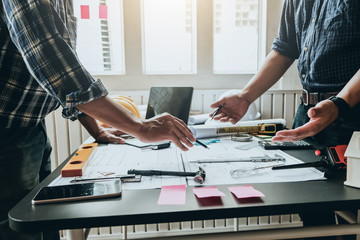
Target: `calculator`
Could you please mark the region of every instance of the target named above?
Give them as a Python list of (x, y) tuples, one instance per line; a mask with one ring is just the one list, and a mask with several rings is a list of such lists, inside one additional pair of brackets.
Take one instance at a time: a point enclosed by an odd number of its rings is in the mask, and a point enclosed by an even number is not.
[(303, 140), (297, 140), (299, 141), (289, 142), (279, 142), (263, 141), (259, 141), (259, 145), (265, 149), (268, 150), (273, 150), (277, 149), (284, 150), (288, 150), (307, 149), (313, 149), (313, 146), (305, 141)]

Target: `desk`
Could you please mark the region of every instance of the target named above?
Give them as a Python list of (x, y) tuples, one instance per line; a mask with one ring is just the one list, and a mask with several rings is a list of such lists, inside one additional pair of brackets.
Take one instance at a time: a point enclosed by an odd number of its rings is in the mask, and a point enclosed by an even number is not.
[[(345, 171), (332, 176), (327, 181), (318, 181), (283, 183), (264, 183), (252, 185), (266, 195), (261, 202), (247, 204), (238, 202), (236, 198), (227, 190), (227, 186), (222, 185), (218, 186), (219, 190), (225, 192), (226, 196), (222, 197), (222, 205), (212, 206), (201, 206), (192, 192), (192, 187), (187, 187), (186, 205), (165, 206), (156, 204), (161, 189), (135, 190), (125, 190), (121, 198), (65, 203), (61, 203), (37, 206), (31, 205), (31, 200), (40, 188), (47, 185), (60, 174), (60, 171), (66, 161), (32, 191), (9, 212), (10, 226), (14, 230), (23, 232), (62, 229), (78, 229), (96, 227), (156, 223), (240, 217), (258, 216), (307, 212), (318, 210), (340, 211), (360, 208), (360, 189), (344, 186)], [(288, 151), (287, 153), (305, 161), (314, 160), (313, 151)], [(345, 226), (340, 230), (344, 232), (360, 234), (360, 228), (358, 224)], [(245, 233), (237, 232), (237, 239), (257, 239), (254, 237), (242, 238)], [(223, 234), (221, 238), (225, 239), (235, 233)], [(329, 234), (333, 233), (337, 228), (328, 228)], [(302, 230), (293, 230), (298, 233)], [(256, 231), (258, 235), (262, 231)], [(295, 235), (288, 235), (289, 238)], [(263, 237), (258, 239), (266, 239)]]

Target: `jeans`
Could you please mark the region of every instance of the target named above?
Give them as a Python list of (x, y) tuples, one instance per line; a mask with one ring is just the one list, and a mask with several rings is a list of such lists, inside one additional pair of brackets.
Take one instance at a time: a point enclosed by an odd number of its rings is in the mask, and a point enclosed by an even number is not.
[(8, 225), (8, 214), (9, 210), (37, 185), (41, 181), (51, 172), (51, 164), (50, 160), (51, 146), (46, 134), (46, 130), (44, 120), (34, 127), (18, 128), (0, 128), (0, 216), (0, 240), (36, 240), (41, 239), (41, 233), (37, 233), (21, 234), (11, 230)]

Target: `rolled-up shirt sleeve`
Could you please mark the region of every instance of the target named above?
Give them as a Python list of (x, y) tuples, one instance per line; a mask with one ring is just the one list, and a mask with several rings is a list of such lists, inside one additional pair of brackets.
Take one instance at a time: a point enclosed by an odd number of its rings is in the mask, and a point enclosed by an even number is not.
[(20, 52), (29, 71), (46, 92), (59, 101), (63, 108), (63, 116), (72, 119), (76, 119), (79, 112), (75, 107), (79, 104), (83, 104), (104, 96), (108, 94), (106, 89), (100, 80), (95, 80), (80, 62), (76, 53), (72, 46), (70, 39), (70, 33), (65, 24), (63, 19), (58, 15), (50, 1), (46, 0), (1, 0), (5, 14), (5, 20), (12, 40)]
[(274, 39), (272, 49), (278, 52), (283, 55), (296, 60), (299, 56), (299, 52), (296, 39), (295, 16), (295, 12), (292, 0), (285, 0), (283, 5), (282, 14), (279, 27), (279, 33), (278, 37)]

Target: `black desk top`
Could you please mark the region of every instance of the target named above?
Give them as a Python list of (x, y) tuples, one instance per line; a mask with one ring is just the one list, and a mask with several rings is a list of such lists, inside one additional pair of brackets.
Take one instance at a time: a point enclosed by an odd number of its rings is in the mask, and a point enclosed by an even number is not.
[[(40, 205), (32, 206), (31, 199), (41, 187), (47, 185), (60, 174), (60, 170), (66, 161), (61, 165), (55, 171), (13, 208), (9, 213), (10, 223), (11, 228), (17, 231), (33, 231), (57, 229), (72, 229), (96, 227), (154, 223), (184, 221), (270, 215), (285, 214), (304, 212), (312, 212), (318, 210), (343, 210), (360, 208), (360, 189), (344, 186), (345, 171), (330, 174), (328, 180), (322, 181), (293, 182), (289, 183), (257, 183), (252, 185), (266, 195), (262, 198), (250, 202), (240, 201), (230, 193), (225, 185), (218, 186), (219, 190), (227, 194), (218, 202), (199, 201), (192, 192), (192, 187), (187, 187), (186, 205), (156, 205), (161, 189), (135, 190), (124, 190), (121, 198)], [(286, 152), (304, 161), (315, 160), (313, 151), (288, 151)]]

